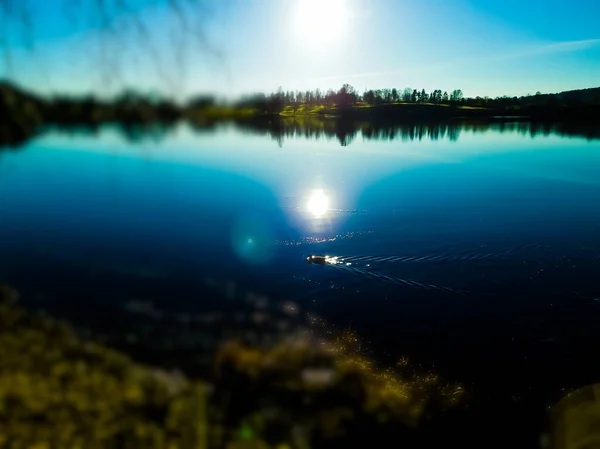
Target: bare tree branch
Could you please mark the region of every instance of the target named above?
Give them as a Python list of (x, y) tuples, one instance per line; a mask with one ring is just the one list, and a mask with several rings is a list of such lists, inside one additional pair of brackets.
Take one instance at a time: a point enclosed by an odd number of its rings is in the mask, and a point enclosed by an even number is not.
[[(214, 61), (225, 67), (223, 55), (209, 41), (206, 34), (206, 25), (213, 12), (203, 0), (148, 0), (144, 9), (165, 7), (170, 14), (165, 23), (171, 27), (167, 32), (170, 44), (169, 50), (166, 55), (157, 48), (155, 33), (145, 21), (143, 15), (130, 0), (63, 0), (60, 10), (74, 31), (81, 27), (92, 31), (92, 37), (84, 47), (84, 57), (91, 60), (101, 86), (110, 87), (114, 82), (123, 84), (127, 81), (123, 69), (123, 60), (138, 60), (140, 56), (149, 58), (153, 65), (156, 77), (173, 93), (183, 88), (187, 72), (186, 57), (197, 52), (208, 56)], [(0, 47), (3, 53), (3, 63), (9, 76), (14, 77), (17, 73), (13, 52), (14, 45), (18, 44), (32, 51), (36, 42), (36, 22), (32, 14), (31, 0), (0, 0)], [(92, 52), (88, 45), (96, 49)]]

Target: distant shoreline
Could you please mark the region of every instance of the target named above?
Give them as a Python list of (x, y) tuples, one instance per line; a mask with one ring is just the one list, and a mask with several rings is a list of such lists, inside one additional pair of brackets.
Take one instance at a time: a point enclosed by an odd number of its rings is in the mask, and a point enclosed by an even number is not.
[(499, 108), (480, 108), (474, 107), (423, 103), (419, 104), (403, 103), (395, 103), (386, 105), (350, 107), (339, 109), (333, 108), (321, 109), (315, 112), (300, 112), (295, 114), (285, 111), (278, 115), (285, 118), (304, 117), (322, 117), (338, 119), (369, 120), (392, 120), (399, 124), (416, 120), (423, 121), (433, 121), (453, 119), (472, 119), (546, 121), (555, 121), (584, 120), (600, 123), (600, 105), (566, 106), (547, 107), (549, 106), (533, 106), (510, 110)]
[(326, 107), (322, 105), (296, 104), (292, 106), (274, 105), (268, 102), (256, 102), (231, 106), (197, 101), (181, 106), (167, 100), (148, 99), (138, 95), (129, 94), (109, 102), (99, 100), (93, 97), (44, 99), (5, 83), (0, 83), (0, 115), (9, 119), (0, 124), (0, 146), (19, 146), (49, 127), (84, 127), (94, 129), (104, 125), (114, 124), (129, 128), (143, 129), (157, 126), (169, 127), (184, 121), (194, 127), (209, 127), (219, 123), (234, 123), (262, 130), (266, 128), (277, 129), (292, 121), (335, 122), (344, 128), (370, 123), (374, 126), (399, 126), (420, 123), (432, 124), (464, 120), (500, 122), (507, 121), (600, 123), (600, 104), (589, 103), (531, 105), (504, 107), (479, 107), (457, 103), (451, 104), (422, 102), (418, 103), (397, 102), (374, 105), (358, 102), (341, 106)]

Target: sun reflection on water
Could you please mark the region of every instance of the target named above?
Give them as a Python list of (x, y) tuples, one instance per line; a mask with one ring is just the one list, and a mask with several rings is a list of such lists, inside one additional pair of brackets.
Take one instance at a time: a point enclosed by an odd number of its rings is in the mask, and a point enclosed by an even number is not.
[(312, 191), (307, 204), (307, 209), (316, 217), (322, 217), (326, 214), (329, 209), (329, 198), (322, 189), (316, 189)]

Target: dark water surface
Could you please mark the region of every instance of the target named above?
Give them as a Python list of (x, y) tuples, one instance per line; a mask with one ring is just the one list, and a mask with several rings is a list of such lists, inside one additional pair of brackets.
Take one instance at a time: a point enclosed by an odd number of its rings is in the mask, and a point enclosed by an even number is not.
[[(408, 353), (422, 363), (433, 365), (464, 381), (496, 383), (503, 378), (517, 399), (535, 391), (551, 392), (599, 380), (600, 370), (594, 358), (600, 338), (600, 145), (597, 129), (589, 134), (560, 132), (551, 127), (535, 134), (524, 124), (378, 130), (366, 129), (349, 137), (343, 129), (329, 136), (297, 128), (272, 137), (226, 128), (198, 135), (183, 126), (159, 141), (126, 142), (116, 130), (106, 129), (96, 136), (49, 133), (18, 150), (0, 152), (0, 278), (18, 286), (31, 304), (71, 316), (104, 313), (130, 299), (153, 301), (163, 307), (190, 312), (204, 309), (206, 281), (233, 282), (240, 288), (297, 303), (326, 317), (333, 325), (355, 329), (389, 361)], [(320, 266), (306, 264), (307, 253), (347, 256), (352, 265)]]

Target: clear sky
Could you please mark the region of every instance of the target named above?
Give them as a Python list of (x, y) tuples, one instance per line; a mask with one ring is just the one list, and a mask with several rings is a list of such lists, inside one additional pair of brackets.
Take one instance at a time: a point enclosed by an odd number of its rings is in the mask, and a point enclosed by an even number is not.
[[(451, 90), (460, 87), (467, 96), (519, 95), (600, 86), (600, 0), (203, 0), (208, 8), (190, 7), (188, 2), (181, 2), (190, 24), (200, 24), (209, 42), (209, 47), (198, 45), (192, 33), (181, 33), (185, 26), (175, 11), (169, 9), (167, 0), (128, 0), (132, 7), (129, 12), (108, 9), (112, 31), (107, 30), (99, 10), (64, 8), (46, 0), (27, 0), (34, 15), (31, 35), (34, 46), (29, 50), (18, 21), (0, 25), (9, 37), (10, 65), (0, 59), (0, 77), (9, 77), (26, 87), (42, 92), (84, 92), (111, 93), (124, 85), (145, 89), (165, 90), (180, 95), (208, 92), (231, 96), (260, 91), (271, 92), (282, 86), (284, 90), (339, 88), (346, 81), (362, 91), (366, 88), (415, 88)], [(148, 35), (135, 35), (130, 17), (139, 17), (149, 30)]]

